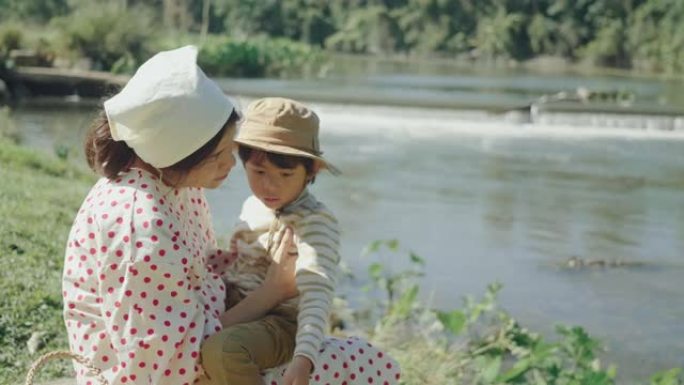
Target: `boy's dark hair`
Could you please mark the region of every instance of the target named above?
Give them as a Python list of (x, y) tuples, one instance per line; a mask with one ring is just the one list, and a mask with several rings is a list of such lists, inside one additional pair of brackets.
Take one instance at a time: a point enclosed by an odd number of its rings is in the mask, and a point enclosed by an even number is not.
[[(128, 169), (135, 159), (135, 152), (123, 141), (116, 141), (112, 138), (107, 118), (105, 112), (101, 111), (87, 131), (84, 146), (86, 159), (91, 169), (101, 175), (113, 180), (119, 173)], [(217, 147), (227, 129), (235, 125), (240, 118), (234, 110), (224, 125), (214, 137), (190, 155), (171, 166), (164, 168), (182, 173), (186, 173), (206, 159)]]
[(254, 155), (257, 156), (262, 156), (277, 167), (287, 169), (293, 169), (301, 164), (304, 168), (307, 175), (312, 177), (310, 183), (315, 181), (314, 167), (315, 163), (314, 159), (302, 156), (281, 154), (262, 150), (239, 144), (238, 149), (238, 153), (243, 165)]

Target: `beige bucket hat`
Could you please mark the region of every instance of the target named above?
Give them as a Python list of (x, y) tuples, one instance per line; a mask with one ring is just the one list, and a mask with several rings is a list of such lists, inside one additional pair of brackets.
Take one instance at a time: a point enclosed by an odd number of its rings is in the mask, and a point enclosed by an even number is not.
[(322, 157), (322, 153), (320, 149), (318, 136), (319, 130), (319, 119), (315, 112), (301, 103), (290, 99), (275, 97), (257, 99), (248, 106), (238, 134), (235, 140), (239, 144), (266, 151), (280, 154), (300, 156), (314, 159), (320, 162), (321, 166), (328, 169), (334, 175), (340, 174), (340, 170)]

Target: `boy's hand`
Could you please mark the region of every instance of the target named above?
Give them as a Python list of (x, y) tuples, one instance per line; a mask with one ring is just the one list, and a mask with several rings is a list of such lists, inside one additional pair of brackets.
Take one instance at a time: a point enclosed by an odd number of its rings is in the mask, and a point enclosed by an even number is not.
[(310, 376), (313, 366), (311, 361), (307, 358), (303, 356), (296, 356), (289, 365), (287, 369), (283, 378), (284, 385), (309, 385)]

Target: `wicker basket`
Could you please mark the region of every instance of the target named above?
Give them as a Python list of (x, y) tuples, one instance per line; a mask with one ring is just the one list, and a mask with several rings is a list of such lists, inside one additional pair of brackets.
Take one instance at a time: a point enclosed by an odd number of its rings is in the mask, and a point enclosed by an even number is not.
[(33, 385), (33, 381), (37, 370), (50, 360), (69, 358), (83, 365), (88, 369), (90, 374), (96, 377), (100, 385), (108, 385), (107, 381), (102, 374), (100, 369), (95, 367), (90, 360), (80, 355), (67, 351), (55, 351), (45, 354), (40, 357), (33, 363), (26, 376), (25, 385)]

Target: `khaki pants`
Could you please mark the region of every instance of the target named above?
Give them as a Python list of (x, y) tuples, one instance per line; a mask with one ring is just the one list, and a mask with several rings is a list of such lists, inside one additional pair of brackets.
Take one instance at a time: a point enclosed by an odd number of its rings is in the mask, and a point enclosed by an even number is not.
[(225, 329), (211, 336), (202, 344), (201, 351), (202, 365), (209, 383), (216, 385), (264, 385), (261, 374), (263, 370), (281, 365), (290, 361), (294, 352), (296, 331), (297, 327), (296, 322), (281, 315), (268, 315), (261, 319), (248, 323), (235, 325)]

